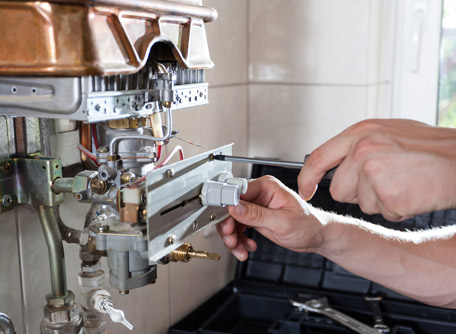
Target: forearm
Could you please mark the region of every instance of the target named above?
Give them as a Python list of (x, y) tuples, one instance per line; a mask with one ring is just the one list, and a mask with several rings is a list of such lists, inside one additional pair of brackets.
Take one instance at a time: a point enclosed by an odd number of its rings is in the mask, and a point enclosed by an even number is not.
[(356, 219), (328, 213), (313, 209), (313, 214), (324, 224), (321, 233), (321, 245), (313, 250), (340, 265), (348, 271), (376, 282), (400, 293), (429, 304), (446, 307), (456, 308), (456, 226), (450, 226), (432, 230), (412, 232), (404, 232), (392, 230)]

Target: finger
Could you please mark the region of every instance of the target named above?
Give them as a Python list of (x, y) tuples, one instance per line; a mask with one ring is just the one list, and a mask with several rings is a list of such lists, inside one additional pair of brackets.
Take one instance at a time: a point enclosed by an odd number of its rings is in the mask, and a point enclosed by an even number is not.
[(247, 226), (254, 227), (273, 227), (277, 221), (275, 211), (259, 205), (241, 200), (237, 206), (233, 206), (228, 208), (229, 212), (235, 220)]
[(239, 235), (238, 234), (239, 241), (244, 247), (248, 252), (255, 252), (257, 248), (257, 244), (256, 243), (253, 239), (249, 238), (243, 234)]
[(360, 207), (361, 211), (369, 215), (376, 214), (380, 213), (380, 209), (378, 203), (378, 199), (376, 194), (371, 184), (367, 178), (361, 173), (358, 185), (358, 197), (356, 200)]
[(329, 190), (333, 199), (339, 202), (348, 203), (357, 203), (358, 194), (359, 174), (357, 166), (353, 164), (349, 158), (348, 158), (342, 162), (336, 170), (333, 178), (331, 182)]
[(242, 262), (248, 259), (248, 252), (242, 244), (239, 244), (237, 247), (232, 250), (231, 251), (231, 252), (238, 260)]
[(349, 151), (352, 144), (352, 137), (345, 132), (340, 134), (329, 140), (311, 153), (307, 159), (298, 177), (299, 193), (303, 199), (310, 199), (315, 191), (316, 185), (320, 182), (326, 172), (331, 169), (338, 166), (342, 162)]
[(247, 192), (245, 194), (241, 195), (241, 199), (249, 202), (253, 202), (258, 204), (262, 206), (268, 206), (274, 197), (277, 191), (282, 188), (280, 182), (275, 178), (271, 176), (263, 176), (263, 177), (250, 181), (249, 183)]
[(228, 235), (233, 234), (236, 226), (236, 223), (233, 217), (229, 216), (231, 217), (228, 217), (219, 223), (217, 225), (217, 230), (219, 233), (222, 238), (224, 235)]

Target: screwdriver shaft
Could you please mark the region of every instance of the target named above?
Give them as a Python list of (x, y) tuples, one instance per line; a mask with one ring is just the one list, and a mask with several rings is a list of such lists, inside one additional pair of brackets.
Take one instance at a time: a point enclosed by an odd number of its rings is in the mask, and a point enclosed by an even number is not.
[[(267, 159), (251, 158), (235, 156), (219, 155), (214, 155), (214, 159), (218, 160), (225, 161), (240, 163), (245, 163), (263, 165), (271, 166), (288, 168), (301, 169), (303, 166), (309, 155), (305, 155), (304, 162), (296, 162), (279, 160)], [(332, 179), (334, 175), (335, 171), (337, 167), (332, 169), (331, 169), (324, 174), (323, 178), (328, 179)]]

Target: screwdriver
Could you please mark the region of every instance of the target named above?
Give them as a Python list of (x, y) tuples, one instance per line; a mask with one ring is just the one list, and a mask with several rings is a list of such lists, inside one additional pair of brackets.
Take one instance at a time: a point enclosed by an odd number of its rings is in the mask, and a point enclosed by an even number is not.
[[(306, 161), (310, 155), (306, 155), (303, 162), (296, 162), (279, 160), (271, 159), (267, 159), (251, 158), (235, 156), (222, 155), (214, 155), (214, 159), (217, 160), (232, 162), (254, 164), (271, 166), (289, 168), (297, 169), (301, 169)], [(334, 175), (335, 171), (337, 167), (331, 169), (324, 174), (323, 178), (328, 179), (332, 179)]]

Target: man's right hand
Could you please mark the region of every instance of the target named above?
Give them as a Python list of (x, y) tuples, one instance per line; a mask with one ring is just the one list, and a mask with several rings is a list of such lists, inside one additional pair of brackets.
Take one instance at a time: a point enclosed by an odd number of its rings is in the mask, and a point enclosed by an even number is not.
[(312, 196), (325, 171), (338, 166), (330, 186), (331, 195), (336, 201), (359, 204), (362, 211), (368, 214), (380, 213), (388, 220), (399, 221), (421, 213), (456, 207), (456, 129), (432, 127), (416, 121), (395, 119), (379, 119), (364, 121), (357, 123), (319, 147), (310, 155), (301, 171), (298, 179), (300, 194), (306, 200)]

